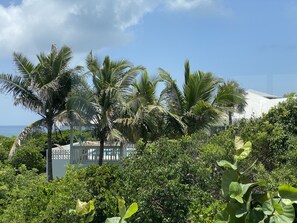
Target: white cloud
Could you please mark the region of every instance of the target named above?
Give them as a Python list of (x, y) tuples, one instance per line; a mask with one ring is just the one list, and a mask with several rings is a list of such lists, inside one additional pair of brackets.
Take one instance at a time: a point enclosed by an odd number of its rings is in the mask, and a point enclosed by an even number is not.
[(0, 56), (4, 57), (10, 56), (13, 51), (19, 51), (28, 54), (49, 50), (50, 44), (54, 43), (60, 46), (65, 44), (70, 46), (75, 52), (80, 53), (88, 51), (92, 49), (97, 50), (107, 47), (124, 44), (131, 40), (131, 34), (127, 29), (132, 26), (137, 25), (145, 15), (158, 7), (163, 7), (170, 10), (186, 10), (213, 5), (215, 0), (89, 0), (85, 1), (77, 0), (53, 0), (49, 1), (39, 0), (24, 0), (18, 5), (12, 5), (5, 7), (0, 5)]
[(168, 5), (169, 9), (176, 10), (190, 10), (199, 7), (211, 6), (214, 4), (214, 0), (168, 0), (167, 3), (167, 7)]

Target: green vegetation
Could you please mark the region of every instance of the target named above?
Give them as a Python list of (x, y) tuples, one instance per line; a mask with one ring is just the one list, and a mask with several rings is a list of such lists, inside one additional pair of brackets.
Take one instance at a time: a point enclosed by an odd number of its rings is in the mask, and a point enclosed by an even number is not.
[[(223, 82), (212, 74), (199, 71), (191, 72), (189, 62), (185, 63), (185, 82), (181, 91), (168, 72), (160, 68), (159, 77), (151, 78), (142, 66), (133, 66), (127, 61), (114, 61), (105, 56), (102, 64), (91, 53), (87, 59), (87, 72), (70, 84), (68, 81), (80, 71), (80, 67), (72, 69), (66, 66), (71, 58), (70, 48), (62, 48), (59, 53), (54, 47), (48, 56), (40, 54), (39, 63), (36, 67), (20, 54), (15, 54), (15, 60), (20, 76), (13, 76), (4, 74), (0, 76), (0, 91), (13, 94), (15, 102), (40, 113), (48, 131), (45, 133), (35, 128), (39, 122), (28, 127), (26, 133), (17, 138), (23, 141), (11, 150), (15, 138), (0, 137), (0, 222), (40, 223), (79, 222), (166, 222), (171, 223), (190, 222), (213, 223), (216, 215), (219, 222), (258, 222), (258, 218), (265, 222), (294, 222), (297, 179), (297, 100), (291, 97), (262, 117), (249, 120), (242, 120), (229, 126), (224, 130), (214, 135), (210, 135), (209, 127), (221, 121), (222, 115), (226, 117), (244, 106), (244, 91), (234, 82)], [(93, 138), (101, 142), (100, 163), (102, 164), (102, 149), (106, 141), (112, 139), (132, 141), (137, 144), (135, 153), (124, 159), (119, 166), (108, 164), (89, 166), (85, 168), (69, 165), (65, 176), (58, 179), (53, 179), (45, 174), (45, 150), (51, 148), (53, 144), (69, 144), (69, 130), (52, 133), (53, 124), (56, 120), (76, 124), (85, 124), (90, 128), (84, 132), (83, 139), (91, 131)], [(63, 52), (67, 54), (60, 73), (52, 72), (62, 57)], [(157, 84), (161, 82), (165, 84), (160, 96), (156, 95)], [(126, 208), (124, 200), (132, 206)], [(44, 104), (39, 100), (45, 96)], [(18, 85), (7, 84), (17, 81)]]
[[(101, 63), (91, 52), (86, 59), (86, 74), (79, 76), (84, 67), (78, 66), (71, 68), (70, 64), (72, 57), (72, 52), (70, 48), (65, 46), (59, 50), (53, 45), (50, 53), (46, 55), (42, 53), (37, 56), (39, 64), (35, 65), (20, 53), (14, 53), (14, 61), (18, 71), (18, 75), (0, 74), (0, 92), (12, 95), (16, 105), (21, 105), (41, 116), (41, 119), (28, 126), (16, 140), (14, 146), (10, 152), (10, 158), (15, 153), (20, 141), (24, 139), (30, 130), (39, 126), (44, 126), (47, 130), (48, 168), (48, 181), (52, 180), (52, 127), (58, 123), (79, 124), (88, 124), (92, 126), (95, 138), (100, 142), (99, 165), (102, 165), (104, 143), (108, 140), (117, 140), (121, 141), (130, 140), (137, 141), (141, 136), (145, 141), (155, 140), (163, 136), (174, 137), (188, 133), (192, 133), (199, 129), (203, 129), (218, 121), (221, 117), (221, 112), (227, 108), (232, 110), (238, 105), (244, 104), (244, 95), (235, 84), (226, 84), (209, 72), (198, 71), (191, 73), (188, 60), (185, 64), (185, 82), (183, 92), (179, 90), (175, 82), (166, 71), (160, 69), (159, 79), (151, 80), (143, 66), (134, 66), (126, 60), (113, 61), (107, 55)], [(166, 85), (158, 99), (155, 94), (156, 86), (160, 80)], [(138, 83), (137, 76), (142, 75)]]

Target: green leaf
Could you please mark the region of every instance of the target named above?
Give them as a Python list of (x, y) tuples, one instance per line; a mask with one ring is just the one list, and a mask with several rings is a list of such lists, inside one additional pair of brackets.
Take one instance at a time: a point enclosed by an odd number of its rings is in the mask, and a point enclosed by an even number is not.
[(238, 218), (240, 218), (247, 214), (247, 209), (245, 204), (242, 204), (239, 209), (238, 208), (235, 214), (235, 217)]
[(246, 158), (247, 156), (248, 158), (248, 156), (252, 150), (252, 145), (250, 141), (246, 142), (240, 149), (236, 149), (236, 155), (234, 157), (235, 160), (242, 160)]
[(242, 188), (242, 194), (245, 195), (249, 188), (253, 185), (255, 185), (255, 183), (251, 183), (247, 184), (240, 184), (240, 185)]
[(240, 138), (242, 137), (236, 136), (235, 139), (235, 149), (237, 150), (241, 149), (244, 145), (244, 143), (242, 139)]
[(121, 217), (114, 217), (110, 218), (107, 218), (105, 222), (106, 223), (120, 223)]
[(128, 209), (124, 217), (122, 218), (125, 219), (129, 218), (138, 211), (138, 207), (137, 202), (136, 204), (135, 202), (131, 204)]
[(229, 188), (229, 193), (230, 197), (237, 200), (238, 202), (243, 203), (243, 197), (246, 193), (250, 187), (250, 186), (254, 185), (254, 183), (244, 184), (243, 184), (236, 182), (231, 182)]
[(222, 186), (223, 194), (226, 198), (228, 196), (229, 192), (229, 186), (231, 183), (232, 182), (236, 182), (238, 179), (238, 175), (236, 171), (232, 169), (230, 169), (226, 170), (223, 174), (222, 179)]
[(270, 199), (266, 201), (265, 201), (262, 206), (262, 209), (264, 214), (269, 216), (270, 214), (271, 216), (274, 210), (274, 207), (273, 207), (271, 199)]
[(233, 168), (231, 169), (236, 170), (237, 169), (237, 165), (236, 164), (232, 164), (229, 162), (225, 160), (220, 160), (222, 161), (217, 162), (218, 166), (229, 168)]
[(78, 199), (77, 201), (76, 208), (76, 212), (78, 216), (82, 216), (87, 214), (91, 212), (93, 209), (94, 211), (94, 201), (90, 200), (87, 204), (87, 202), (83, 202)]
[(271, 216), (270, 219), (270, 223), (272, 222), (275, 223), (292, 223), (295, 218), (295, 211), (293, 205), (287, 205), (280, 200), (282, 199), (271, 199), (266, 201), (265, 201), (262, 206), (263, 211), (265, 215)]
[(229, 186), (229, 192), (230, 198), (232, 198), (236, 200), (240, 203), (243, 203), (242, 194), (242, 188), (238, 182), (231, 182), (231, 184)]
[(87, 220), (86, 218), (86, 222), (92, 222), (94, 218), (95, 212), (95, 210), (92, 215), (88, 215)]
[(124, 217), (126, 213), (126, 211), (125, 200), (121, 198), (118, 198), (118, 205), (119, 213), (120, 217)]
[(282, 213), (279, 213), (276, 209), (273, 213), (273, 216), (270, 218), (270, 222), (273, 223), (292, 223), (294, 221), (295, 217), (295, 211), (293, 205), (287, 205), (283, 203), (280, 199), (275, 199), (276, 202), (280, 205), (282, 209)]
[(274, 200), (273, 199), (272, 204), (276, 212), (281, 215), (281, 213), (282, 215), (284, 211), (283, 210), (282, 206), (279, 204)]
[(291, 186), (287, 184), (283, 184), (278, 187), (278, 191), (280, 196), (281, 197), (283, 202), (288, 205), (290, 204), (297, 203), (297, 188)]

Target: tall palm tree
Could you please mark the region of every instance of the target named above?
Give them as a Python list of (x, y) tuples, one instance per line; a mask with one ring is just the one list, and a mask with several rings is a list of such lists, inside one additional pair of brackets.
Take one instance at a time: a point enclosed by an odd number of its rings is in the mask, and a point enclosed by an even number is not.
[(124, 140), (124, 136), (119, 130), (118, 125), (116, 121), (120, 116), (125, 105), (124, 101), (131, 92), (131, 87), (135, 78), (144, 68), (140, 66), (132, 66), (127, 60), (113, 61), (107, 56), (104, 59), (101, 65), (97, 59), (91, 52), (86, 59), (87, 67), (92, 78), (92, 86), (87, 87), (82, 91), (70, 98), (70, 103), (73, 110), (80, 114), (89, 124), (94, 126), (96, 138), (100, 141), (99, 160), (99, 165), (103, 164), (104, 143), (108, 140)]
[[(15, 105), (21, 105), (41, 116), (41, 119), (29, 126), (22, 132), (18, 138), (18, 140), (24, 138), (24, 134), (34, 127), (44, 125), (47, 129), (47, 143), (48, 155), (47, 159), (48, 171), (48, 179), (49, 181), (53, 179), (52, 165), (52, 131), (54, 123), (65, 110), (65, 104), (68, 94), (78, 79), (77, 74), (81, 69), (81, 67), (70, 68), (69, 65), (72, 58), (72, 52), (70, 48), (66, 46), (63, 47), (58, 51), (56, 47), (53, 45), (49, 54), (47, 56), (43, 53), (37, 55), (38, 60), (38, 64), (36, 65), (29, 61), (26, 57), (19, 53), (15, 53), (13, 54), (18, 73), (17, 75), (3, 74), (0, 75), (0, 92), (13, 95)], [(14, 148), (10, 151), (10, 156), (12, 156), (16, 149)]]
[[(185, 65), (184, 78), (185, 79), (182, 91), (168, 72), (162, 69), (158, 69), (161, 77), (165, 83), (165, 88), (161, 93), (161, 97), (170, 111), (175, 114), (181, 117), (183, 122), (187, 124), (189, 134), (200, 129), (206, 128), (218, 121), (223, 113), (222, 110), (222, 105), (226, 106), (226, 103), (233, 103), (235, 92), (225, 91), (217, 91), (223, 82), (222, 79), (215, 77), (212, 73), (208, 72), (196, 71), (191, 74), (189, 61), (185, 61)], [(168, 127), (176, 132), (172, 132), (173, 136), (181, 133), (176, 126), (175, 122), (169, 119)]]

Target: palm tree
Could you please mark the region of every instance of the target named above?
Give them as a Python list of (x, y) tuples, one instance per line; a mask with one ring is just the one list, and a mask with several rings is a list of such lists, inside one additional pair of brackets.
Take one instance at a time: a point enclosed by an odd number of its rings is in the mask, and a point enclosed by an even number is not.
[[(246, 105), (246, 93), (244, 89), (240, 87), (238, 83), (234, 81), (228, 81), (223, 83), (223, 84), (219, 86), (217, 94), (217, 102), (216, 102), (220, 108), (228, 114), (228, 119), (229, 125), (232, 125), (232, 118), (233, 112), (243, 112)], [(222, 99), (219, 98), (224, 98)]]
[(101, 65), (97, 59), (91, 52), (86, 59), (87, 67), (92, 78), (92, 86), (86, 88), (78, 94), (72, 97), (70, 100), (71, 107), (90, 124), (94, 126), (96, 138), (100, 141), (99, 160), (99, 165), (103, 164), (104, 143), (108, 140), (118, 140), (122, 141), (125, 139), (123, 135), (120, 131), (116, 121), (120, 116), (125, 105), (124, 101), (131, 92), (131, 87), (135, 78), (144, 68), (140, 66), (132, 66), (127, 60), (111, 61), (108, 56), (105, 57)]
[(115, 120), (125, 129), (125, 133), (130, 136), (131, 141), (135, 142), (141, 138), (143, 139), (145, 143), (148, 141), (153, 141), (157, 139), (164, 134), (164, 132), (165, 118), (169, 117), (175, 120), (178, 125), (179, 123), (179, 128), (184, 129), (185, 127), (179, 118), (165, 109), (160, 100), (156, 97), (157, 85), (160, 81), (159, 77), (150, 78), (146, 70), (141, 76), (139, 80), (135, 80), (133, 84), (133, 90), (131, 94), (128, 98), (122, 114), (120, 119)]
[[(0, 92), (13, 95), (15, 105), (21, 105), (41, 116), (41, 119), (28, 126), (19, 136), (15, 144), (24, 137), (25, 134), (32, 128), (39, 126), (45, 126), (47, 129), (47, 142), (48, 156), (47, 160), (48, 170), (48, 179), (49, 181), (53, 179), (52, 165), (52, 131), (55, 121), (59, 119), (65, 110), (65, 104), (68, 94), (78, 79), (77, 74), (81, 69), (81, 67), (70, 68), (69, 64), (72, 58), (72, 52), (70, 48), (66, 46), (62, 47), (59, 51), (53, 44), (50, 54), (46, 55), (42, 53), (37, 56), (39, 64), (35, 65), (26, 58), (26, 57), (19, 53), (13, 53), (14, 61), (17, 67), (18, 75), (2, 74), (0, 76)], [(17, 147), (13, 147), (9, 155), (12, 156)]]
[[(233, 94), (237, 92), (221, 91), (217, 91), (223, 82), (222, 79), (217, 78), (212, 73), (208, 72), (196, 71), (193, 73), (190, 72), (190, 68), (189, 61), (185, 61), (185, 70), (184, 74), (185, 82), (182, 90), (179, 89), (176, 83), (168, 72), (162, 69), (158, 69), (161, 77), (165, 83), (165, 88), (161, 93), (161, 98), (166, 104), (169, 111), (181, 117), (183, 122), (187, 125), (189, 134), (200, 129), (206, 128), (218, 121), (223, 114), (222, 109), (223, 111), (222, 105), (226, 106), (226, 103), (234, 103), (233, 101), (235, 98)], [(172, 135), (181, 134), (174, 121), (169, 120), (168, 127), (171, 131)]]

